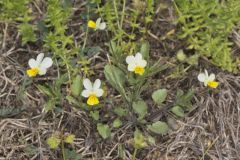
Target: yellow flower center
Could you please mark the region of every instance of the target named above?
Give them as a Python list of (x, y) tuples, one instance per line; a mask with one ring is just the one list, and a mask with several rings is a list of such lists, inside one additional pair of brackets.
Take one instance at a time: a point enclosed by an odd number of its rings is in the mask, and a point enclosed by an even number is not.
[(89, 20), (88, 23), (88, 27), (91, 28), (96, 29), (97, 26), (95, 22), (91, 20)]
[(87, 104), (90, 105), (95, 105), (99, 104), (99, 101), (96, 95), (97, 94), (92, 94), (88, 97)]
[(146, 70), (142, 67), (140, 66), (136, 66), (138, 67), (135, 67), (134, 72), (136, 74), (143, 75), (143, 74), (145, 71)]
[(34, 77), (39, 73), (39, 69), (37, 68), (32, 68), (27, 70), (27, 75), (30, 77)]
[(219, 82), (213, 81), (209, 81), (208, 84), (209, 87), (213, 88), (217, 88), (217, 87), (219, 84)]

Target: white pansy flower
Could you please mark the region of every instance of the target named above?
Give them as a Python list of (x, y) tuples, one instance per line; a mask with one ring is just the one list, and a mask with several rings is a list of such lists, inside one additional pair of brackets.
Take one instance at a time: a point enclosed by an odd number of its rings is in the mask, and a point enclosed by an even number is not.
[(52, 66), (53, 62), (51, 58), (49, 57), (45, 57), (44, 59), (44, 53), (40, 53), (37, 57), (36, 60), (32, 58), (28, 61), (28, 62), (30, 69), (27, 70), (27, 73), (29, 77), (35, 77), (37, 74), (42, 75), (46, 74), (48, 68)]
[(88, 21), (88, 27), (90, 28), (94, 28), (92, 29), (99, 30), (97, 29), (101, 30), (104, 30), (106, 27), (106, 23), (105, 22), (101, 22), (101, 18), (99, 18), (95, 21), (97, 22), (95, 22), (91, 20)]
[(98, 79), (97, 78), (93, 84), (92, 83), (89, 79), (85, 79), (83, 80), (83, 84), (85, 88), (84, 90), (83, 90), (81, 95), (86, 98), (88, 98), (87, 103), (89, 105), (95, 105), (99, 104), (99, 99), (97, 98), (102, 96), (104, 92), (103, 89), (100, 88), (101, 84), (101, 81)]
[(133, 55), (129, 56), (126, 57), (126, 62), (128, 65), (128, 70), (135, 73), (136, 74), (143, 75), (143, 74), (145, 71), (144, 67), (145, 68), (147, 64), (147, 61), (143, 59), (142, 54), (140, 53), (136, 53), (136, 54), (134, 57)]
[(204, 73), (201, 73), (198, 75), (198, 79), (199, 81), (204, 83), (204, 86), (208, 86), (212, 88), (216, 88), (219, 84), (219, 82), (214, 81), (215, 79), (215, 74), (212, 73), (209, 75), (207, 70), (206, 69)]

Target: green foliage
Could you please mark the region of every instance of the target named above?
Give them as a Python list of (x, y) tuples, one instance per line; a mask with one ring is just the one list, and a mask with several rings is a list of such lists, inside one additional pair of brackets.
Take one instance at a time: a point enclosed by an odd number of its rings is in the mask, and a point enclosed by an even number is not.
[(71, 94), (76, 97), (80, 96), (80, 94), (82, 90), (82, 80), (80, 75), (77, 75), (73, 80), (72, 84), (71, 85)]
[(75, 55), (79, 52), (79, 48), (78, 48), (73, 45), (73, 39), (72, 35), (66, 35), (67, 25), (68, 20), (72, 13), (72, 8), (61, 0), (50, 0), (52, 1), (47, 1), (47, 12), (46, 17), (44, 20), (44, 22), (49, 31), (45, 36), (44, 41), (45, 42), (44, 47), (52, 52), (56, 58), (59, 58), (59, 62), (60, 66), (65, 66), (64, 69), (66, 68), (67, 70), (69, 79), (71, 79), (71, 73), (74, 72), (73, 66), (76, 66), (71, 63), (71, 62)]
[(72, 144), (73, 143), (75, 139), (75, 135), (71, 134), (67, 134), (69, 135), (65, 135), (64, 138), (64, 142), (67, 143)]
[(166, 134), (167, 133), (169, 129), (167, 123), (161, 121), (157, 121), (157, 122), (152, 123), (154, 124), (148, 125), (147, 124), (147, 128), (151, 131), (157, 134)]
[(36, 155), (38, 152), (38, 148), (36, 146), (32, 145), (27, 145), (24, 149), (24, 151), (29, 157), (32, 156)]
[(47, 112), (53, 109), (59, 104), (63, 97), (62, 92), (61, 86), (66, 82), (66, 75), (62, 75), (60, 78), (55, 81), (53, 85), (37, 85), (37, 87), (40, 91), (41, 92), (46, 95), (48, 96), (48, 100), (46, 104), (45, 103), (44, 108), (45, 112)]
[(64, 149), (65, 155), (67, 160), (81, 160), (81, 156), (74, 150), (66, 149)]
[(240, 20), (240, 14), (239, 10), (240, 8), (240, 4), (238, 0), (225, 1), (207, 0), (193, 0), (195, 1), (187, 0), (175, 0), (176, 5), (175, 5), (179, 16), (177, 21), (182, 25), (181, 32), (179, 36), (182, 39), (187, 39), (189, 46), (188, 48), (196, 50), (196, 54), (207, 57), (216, 65), (220, 67), (225, 70), (232, 72), (237, 72), (237, 64), (235, 59), (231, 54), (231, 48), (232, 44), (229, 40), (228, 37), (233, 29)]
[(23, 17), (29, 11), (28, 6), (28, 5), (32, 0), (1, 0), (0, 3), (0, 20), (7, 21), (16, 21), (19, 17)]
[(22, 37), (22, 45), (24, 45), (29, 42), (34, 42), (37, 40), (36, 36), (34, 32), (35, 28), (35, 26), (30, 24), (29, 22), (33, 19), (32, 18), (29, 14), (31, 13), (30, 4), (32, 0), (16, 0), (18, 1), (12, 0), (2, 0), (4, 1), (0, 1), (0, 21), (9, 22), (9, 23), (13, 22), (17, 22), (19, 23), (17, 27), (19, 32)]
[(99, 111), (90, 111), (90, 116), (96, 121), (100, 120), (99, 119)]
[(122, 126), (122, 121), (118, 118), (114, 120), (113, 123), (113, 127), (116, 128), (120, 128), (118, 127)]
[(18, 26), (18, 30), (22, 36), (22, 45), (23, 45), (29, 42), (35, 42), (37, 39), (35, 34), (34, 33), (34, 26), (27, 23), (23, 23), (19, 25)]
[(171, 111), (176, 115), (180, 117), (184, 117), (184, 110), (179, 106), (173, 106), (175, 107), (171, 108)]
[(188, 111), (192, 109), (192, 104), (191, 100), (193, 99), (194, 94), (194, 90), (190, 90), (186, 93), (185, 94), (182, 90), (178, 89), (180, 90), (177, 90), (176, 101), (175, 100), (175, 105), (181, 106), (184, 110)]
[(102, 136), (103, 139), (106, 139), (110, 137), (111, 135), (111, 131), (110, 127), (106, 124), (104, 124), (98, 123), (97, 126), (98, 133)]
[(135, 149), (139, 149), (143, 148), (147, 146), (147, 144), (145, 140), (145, 138), (141, 132), (137, 129), (138, 130), (135, 130), (134, 134), (134, 138), (133, 145)]
[(165, 89), (160, 89), (156, 91), (152, 94), (152, 100), (153, 98), (154, 102), (160, 105), (161, 104), (164, 102), (167, 96), (167, 90)]
[(127, 109), (125, 108), (117, 107), (115, 108), (114, 109), (114, 113), (116, 114), (120, 117), (126, 116), (127, 114)]
[(20, 107), (6, 106), (8, 107), (1, 106), (0, 111), (0, 118), (6, 118), (14, 116), (19, 114), (25, 110), (25, 109), (24, 107)]
[(136, 101), (138, 102), (134, 102), (132, 107), (133, 107), (134, 112), (138, 114), (139, 118), (140, 119), (144, 118), (144, 117), (147, 113), (147, 108), (148, 108), (146, 103), (143, 101)]
[(56, 149), (59, 145), (61, 143), (61, 139), (56, 135), (53, 135), (47, 139), (47, 143), (51, 149)]
[(141, 53), (143, 55), (144, 59), (149, 60), (149, 58), (150, 46), (149, 42), (144, 42), (141, 46), (140, 54)]

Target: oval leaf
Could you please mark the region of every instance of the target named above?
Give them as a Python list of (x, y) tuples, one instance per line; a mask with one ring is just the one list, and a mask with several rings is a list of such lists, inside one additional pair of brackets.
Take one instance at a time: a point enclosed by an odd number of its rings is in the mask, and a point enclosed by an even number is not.
[(179, 106), (174, 106), (171, 110), (174, 114), (180, 117), (184, 117), (184, 110)]
[(166, 134), (167, 133), (169, 128), (168, 127), (167, 123), (160, 121), (158, 121), (156, 122), (151, 125), (147, 125), (147, 128), (151, 131), (157, 134)]
[(156, 91), (152, 94), (152, 99), (153, 99), (155, 103), (159, 104), (163, 104), (161, 103), (164, 102), (167, 96), (167, 90), (165, 89), (160, 89)]

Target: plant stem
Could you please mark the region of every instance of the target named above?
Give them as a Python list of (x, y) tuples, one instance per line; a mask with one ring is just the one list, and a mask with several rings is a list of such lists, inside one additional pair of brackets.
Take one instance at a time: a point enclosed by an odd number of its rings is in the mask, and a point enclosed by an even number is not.
[(62, 152), (63, 160), (68, 160), (66, 158), (64, 145), (64, 141), (62, 139), (61, 144), (61, 148)]
[(133, 155), (132, 160), (135, 160), (136, 159), (137, 149), (135, 147)]

